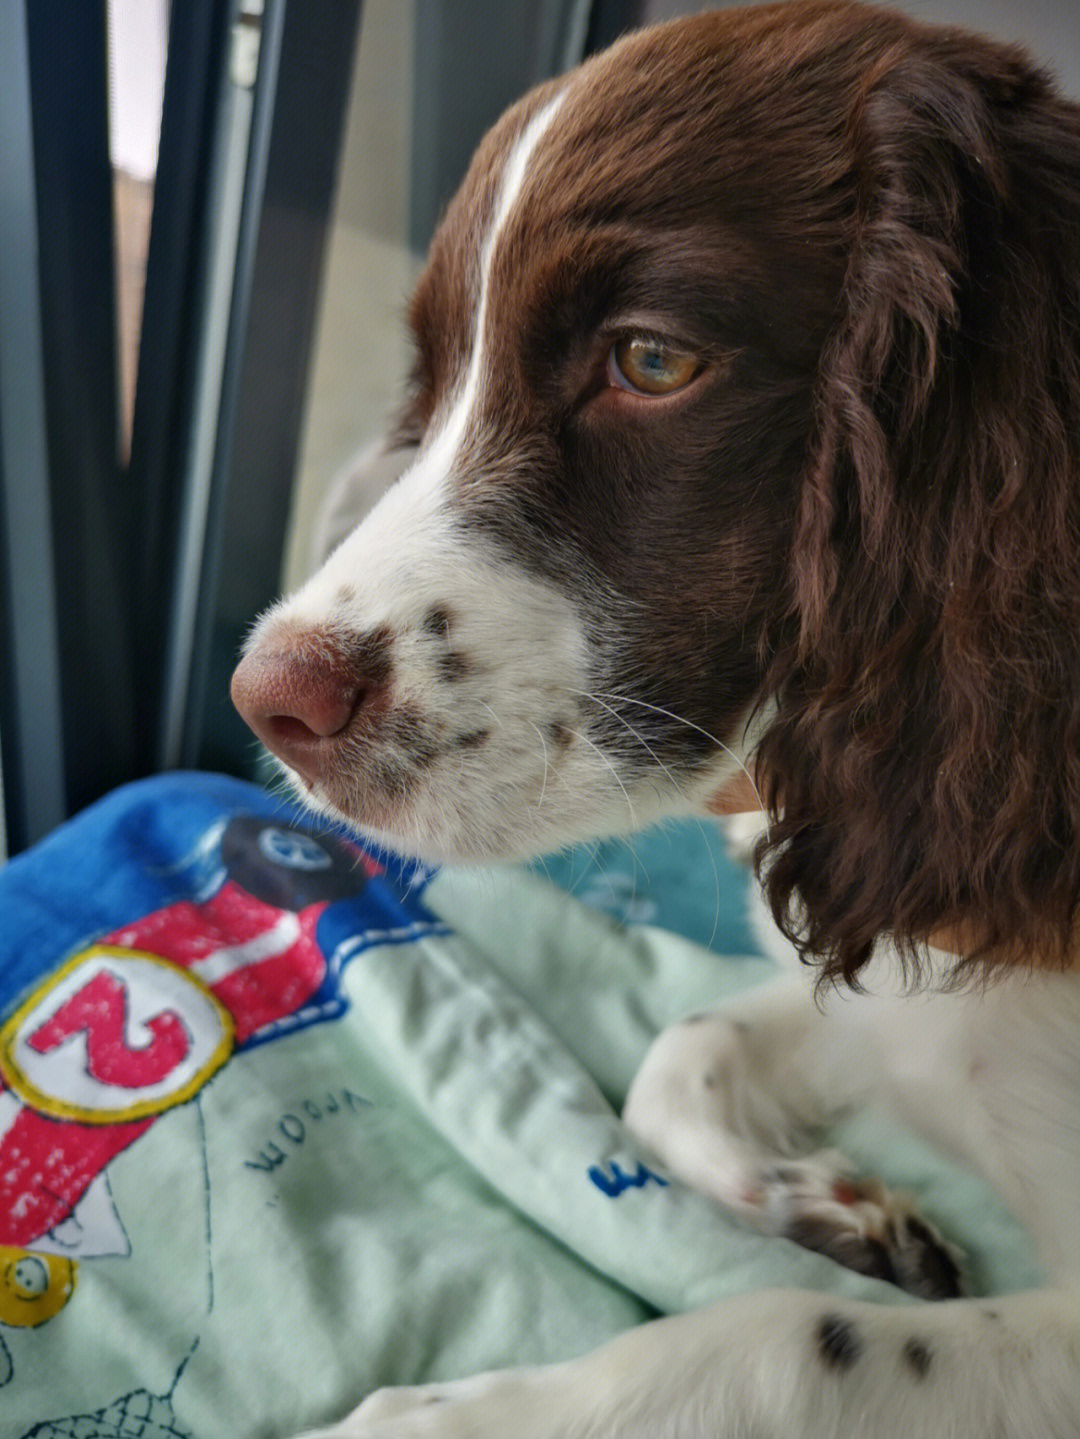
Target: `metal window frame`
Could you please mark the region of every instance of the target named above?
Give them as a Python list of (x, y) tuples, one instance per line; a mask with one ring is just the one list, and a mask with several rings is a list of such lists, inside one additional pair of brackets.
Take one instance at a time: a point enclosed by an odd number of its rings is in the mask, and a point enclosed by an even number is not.
[(7, 83), (0, 87), (0, 217), (0, 752), (4, 773), (5, 847), (13, 852), (52, 829), (67, 811), (61, 714), (58, 624), (55, 606), (52, 524), (49, 502), (49, 462), (44, 395), (44, 364), (38, 266), (38, 222), (30, 91), (29, 41), (24, 8), (13, 0), (2, 0), (0, 7), (0, 55), (6, 56)]
[(221, 385), (204, 509), (188, 537), (198, 552), (198, 582), (181, 602), (195, 605), (186, 616), (175, 616), (164, 764), (250, 773), (255, 744), (229, 702), (228, 681), (251, 620), (280, 587), (285, 536), (304, 412), (323, 263), (336, 185), (362, 0), (267, 0), (253, 111), (244, 204), (237, 235), (235, 281), (222, 354)]
[(101, 793), (152, 768), (159, 709), (162, 634), (169, 609), (175, 542), (174, 498), (184, 484), (172, 460), (185, 423), (191, 300), (199, 285), (201, 243), (209, 220), (201, 200), (229, 7), (227, 0), (189, 0), (172, 8), (159, 174), (152, 223), (131, 463), (120, 464), (112, 169), (109, 142), (106, 0), (0, 0), (0, 436), (0, 751), (7, 850), (21, 850)]
[(208, 269), (220, 220), (214, 206), (213, 178), (226, 94), (229, 35), (234, 13), (233, 0), (187, 0), (171, 6), (163, 103), (136, 378), (129, 469), (135, 519), (131, 551), (132, 645), (141, 665), (132, 774), (147, 774), (158, 766), (161, 743), (161, 716), (166, 686), (167, 640), (173, 621), (182, 523), (188, 489), (189, 437), (196, 422), (196, 395)]
[(106, 0), (87, 0), (74, 8), (65, 0), (29, 0), (25, 9), (38, 234), (39, 296), (52, 531), (53, 571), (67, 808), (76, 810), (104, 789), (119, 783), (131, 772), (138, 662), (131, 645), (131, 608), (125, 558), (132, 551), (134, 510), (130, 480), (118, 461), (118, 379), (115, 288), (113, 177), (109, 152)]
[[(188, 0), (172, 9), (129, 465), (119, 464), (112, 179), (108, 148), (105, 0), (0, 0), (0, 694), (0, 748), (6, 845), (12, 853), (41, 837), (73, 811), (125, 780), (177, 763), (213, 763), (206, 719), (228, 721), (227, 672), (249, 612), (277, 588), (320, 273), (360, 11), (358, 0)], [(261, 30), (257, 69), (244, 78), (242, 61), (254, 27)], [(222, 763), (243, 770), (251, 749), (245, 740)], [(237, 519), (250, 509), (260, 517), (254, 533)], [(237, 570), (247, 577), (242, 600), (232, 594)]]
[[(129, 463), (119, 463), (112, 175), (108, 160), (106, 0), (0, 0), (0, 732), (7, 842), (12, 851), (32, 843), (70, 813), (122, 781), (178, 764), (250, 772), (255, 746), (228, 701), (228, 677), (250, 620), (277, 591), (316, 325), (319, 290), (361, 15), (361, 0), (186, 0), (172, 8)], [(444, 45), (414, 117), (421, 140), (455, 131), (457, 150), (414, 151), (413, 230), (420, 247), (482, 129), (517, 92), (579, 58), (596, 17), (591, 0), (544, 0), (511, 26), (505, 52), (480, 79), (481, 105), (462, 119), (460, 78), (479, 35), (509, 17), (500, 0), (481, 0), (467, 11), (445, 0)], [(436, 48), (419, 12), (415, 54), (418, 83)], [(253, 31), (259, 31), (258, 67), (248, 69)]]

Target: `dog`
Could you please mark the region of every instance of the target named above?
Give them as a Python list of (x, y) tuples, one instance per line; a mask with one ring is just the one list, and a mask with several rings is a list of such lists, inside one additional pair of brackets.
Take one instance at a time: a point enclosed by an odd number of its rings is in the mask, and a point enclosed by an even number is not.
[(774, 1289), (648, 1324), (568, 1363), (374, 1394), (329, 1434), (352, 1439), (587, 1439), (744, 1439), (1075, 1439), (1080, 1433), (1080, 422), (1080, 112), (1018, 48), (839, 0), (713, 13), (639, 32), (523, 98), (484, 139), (436, 234), (409, 311), (416, 356), (411, 392), (391, 442), (405, 472), (307, 584), (258, 622), (233, 680), (235, 704), (308, 801), (380, 842), (434, 861), (511, 859), (680, 814), (764, 813), (756, 861), (768, 910), (797, 963), (775, 988), (661, 1034), (630, 1091), (625, 1119), (675, 1173), (760, 1224), (935, 1297), (962, 1287), (950, 1249), (894, 1196), (846, 1175), (836, 1155), (790, 1156), (798, 1135), (838, 1111), (873, 1100), (988, 1178), (1032, 1233), (1048, 1284), (1028, 1294), (889, 1307)]

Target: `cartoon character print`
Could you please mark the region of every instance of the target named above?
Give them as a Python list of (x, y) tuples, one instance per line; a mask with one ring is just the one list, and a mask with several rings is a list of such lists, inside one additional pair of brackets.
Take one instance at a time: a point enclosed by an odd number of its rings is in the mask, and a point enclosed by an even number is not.
[[(210, 875), (196, 899), (181, 899), (111, 931), (64, 961), (0, 1025), (0, 1325), (27, 1327), (45, 1323), (65, 1306), (76, 1286), (78, 1259), (129, 1253), (130, 1245), (110, 1195), (105, 1167), (168, 1110), (189, 1101), (236, 1052), (341, 1013), (346, 1005), (315, 933), (328, 904), (358, 895), (384, 866), (345, 839), (251, 816), (237, 816), (203, 836), (196, 864)], [(0, 1336), (0, 1386), (12, 1375)]]

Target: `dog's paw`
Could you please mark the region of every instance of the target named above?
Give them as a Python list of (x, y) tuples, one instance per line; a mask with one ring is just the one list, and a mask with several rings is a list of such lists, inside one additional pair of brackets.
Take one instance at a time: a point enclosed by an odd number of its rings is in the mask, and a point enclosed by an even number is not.
[(878, 1179), (852, 1178), (845, 1159), (832, 1150), (802, 1160), (782, 1161), (760, 1172), (757, 1198), (767, 1231), (790, 1239), (857, 1272), (889, 1282), (922, 1299), (935, 1300), (960, 1297), (964, 1291), (961, 1251), (948, 1243), (930, 1222), (920, 1215), (914, 1198), (900, 1191), (890, 1191)]

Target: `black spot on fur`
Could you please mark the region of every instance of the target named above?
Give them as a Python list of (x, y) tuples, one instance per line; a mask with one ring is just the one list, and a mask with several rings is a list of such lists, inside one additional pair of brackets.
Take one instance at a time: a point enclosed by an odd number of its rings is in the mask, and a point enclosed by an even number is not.
[(445, 750), (445, 741), (428, 723), (422, 713), (407, 705), (402, 705), (384, 718), (381, 732), (390, 747), (403, 757), (401, 761), (378, 764), (370, 762), (367, 767), (367, 776), (384, 790), (399, 787), (404, 777), (411, 779), (415, 771), (425, 768), (435, 762)]
[(438, 668), (442, 679), (448, 682), (456, 682), (466, 677), (472, 670), (472, 664), (466, 656), (456, 651), (448, 651), (438, 657)]
[(770, 1176), (776, 1183), (793, 1187), (800, 1185), (805, 1178), (804, 1171), (796, 1166), (779, 1165), (771, 1170)]
[(391, 656), (394, 642), (394, 632), (387, 626), (380, 626), (375, 630), (353, 637), (348, 644), (347, 655), (354, 672), (371, 685), (384, 686), (389, 682), (393, 669)]
[(856, 1363), (862, 1351), (862, 1344), (854, 1325), (835, 1315), (826, 1315), (818, 1325), (817, 1338), (819, 1355), (827, 1368), (836, 1371), (847, 1371)]
[(455, 742), (458, 748), (464, 749), (477, 747), (485, 742), (489, 737), (489, 732), (486, 728), (459, 735)]
[(548, 734), (557, 747), (562, 748), (568, 747), (572, 741), (573, 735), (569, 728), (558, 720), (548, 726)]
[(919, 1379), (925, 1378), (931, 1367), (933, 1360), (932, 1352), (926, 1344), (920, 1340), (911, 1337), (906, 1343), (903, 1350), (903, 1357), (905, 1362), (915, 1376)]
[(897, 1284), (897, 1275), (889, 1252), (886, 1246), (878, 1240), (868, 1237), (860, 1243), (852, 1246), (852, 1252), (846, 1255), (842, 1252), (838, 1255), (839, 1261), (856, 1272), (891, 1283)]
[(440, 639), (447, 639), (451, 626), (451, 619), (447, 610), (440, 608), (433, 608), (426, 613), (422, 622), (424, 630), (428, 633)]

